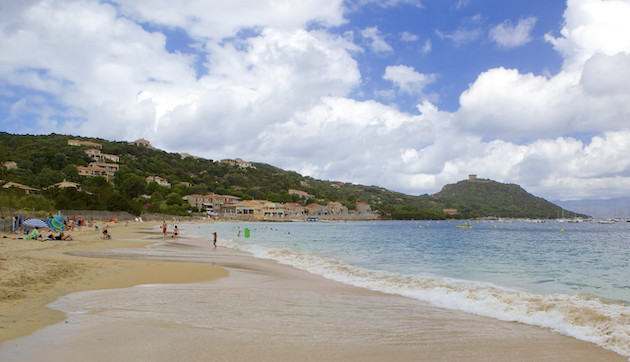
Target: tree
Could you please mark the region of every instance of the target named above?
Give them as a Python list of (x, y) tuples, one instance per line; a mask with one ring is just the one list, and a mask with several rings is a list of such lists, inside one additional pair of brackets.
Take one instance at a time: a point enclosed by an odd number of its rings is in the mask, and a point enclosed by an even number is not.
[(147, 185), (145, 179), (138, 175), (132, 173), (123, 174), (117, 175), (115, 181), (119, 192), (129, 198), (136, 198), (145, 193), (147, 189)]

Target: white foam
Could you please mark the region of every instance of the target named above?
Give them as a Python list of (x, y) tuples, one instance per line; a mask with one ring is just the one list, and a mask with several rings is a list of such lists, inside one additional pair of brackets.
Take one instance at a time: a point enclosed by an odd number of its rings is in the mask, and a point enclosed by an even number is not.
[(272, 249), (254, 245), (242, 245), (231, 240), (226, 240), (226, 246), (246, 251), (258, 258), (271, 259), (330, 279), (376, 291), (405, 296), (429, 303), (438, 307), (457, 310), (506, 321), (513, 321), (543, 327), (582, 340), (591, 342), (625, 356), (630, 356), (630, 306), (606, 301), (585, 295), (543, 294), (504, 288), (492, 284), (434, 277), (427, 275), (405, 275), (382, 271), (371, 270), (350, 265), (341, 260), (336, 260), (313, 254), (303, 253), (288, 249)]

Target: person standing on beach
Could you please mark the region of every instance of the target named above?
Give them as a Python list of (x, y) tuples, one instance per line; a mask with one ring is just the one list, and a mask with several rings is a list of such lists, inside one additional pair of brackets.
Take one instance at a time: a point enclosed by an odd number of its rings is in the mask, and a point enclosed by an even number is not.
[(174, 238), (175, 238), (177, 242), (178, 240), (178, 228), (176, 224), (174, 227), (173, 239)]
[(162, 225), (163, 237), (164, 238), (166, 238), (167, 234), (167, 224), (165, 220), (164, 220)]
[(213, 245), (215, 249), (217, 247), (216, 242), (217, 244), (217, 233), (215, 232), (213, 232), (214, 239), (213, 240)]

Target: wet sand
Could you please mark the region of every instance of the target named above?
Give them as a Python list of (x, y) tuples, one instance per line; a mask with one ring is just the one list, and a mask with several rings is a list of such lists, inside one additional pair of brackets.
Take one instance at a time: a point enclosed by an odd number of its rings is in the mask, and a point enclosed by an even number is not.
[[(0, 239), (0, 255), (8, 256), (7, 269), (0, 271), (0, 288), (11, 291), (12, 298), (0, 299), (1, 331), (0, 360), (31, 361), (129, 360), (140, 361), (201, 360), (262, 360), (285, 361), (305, 360), (410, 361), (427, 360), (506, 361), (627, 361), (624, 357), (598, 347), (536, 327), (500, 321), (432, 307), (412, 299), (373, 292), (335, 282), (269, 261), (255, 259), (237, 251), (223, 248), (213, 249), (208, 239), (182, 238), (177, 242), (162, 239), (154, 225), (109, 226), (116, 241), (88, 240), (91, 235), (87, 234), (74, 244)], [(43, 269), (19, 287), (5, 288), (7, 275), (14, 285), (21, 281), (17, 258)], [(62, 297), (52, 305), (67, 312), (50, 311), (43, 306), (71, 292), (93, 290)], [(50, 270), (56, 271), (52, 281), (32, 282)], [(49, 246), (14, 247), (7, 244), (30, 242)], [(17, 338), (45, 325), (50, 325), (24, 338)], [(179, 225), (184, 234), (187, 226)]]

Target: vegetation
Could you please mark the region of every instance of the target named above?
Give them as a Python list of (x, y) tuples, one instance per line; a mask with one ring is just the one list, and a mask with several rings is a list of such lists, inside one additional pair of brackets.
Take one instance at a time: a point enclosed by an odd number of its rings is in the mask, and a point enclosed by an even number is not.
[[(13, 208), (33, 210), (82, 209), (125, 211), (138, 215), (144, 211), (180, 215), (186, 214), (189, 206), (182, 195), (212, 193), (233, 195), (245, 199), (263, 199), (275, 202), (295, 202), (305, 205), (313, 202), (324, 204), (336, 200), (352, 211), (358, 201), (367, 203), (384, 218), (401, 219), (434, 219), (488, 217), (520, 217), (553, 218), (560, 216), (560, 208), (526, 192), (516, 185), (506, 185), (487, 180), (467, 181), (445, 186), (443, 190), (434, 195), (413, 196), (395, 192), (380, 187), (319, 180), (262, 163), (253, 163), (254, 168), (241, 168), (205, 159), (189, 157), (184, 159), (178, 154), (131, 145), (125, 142), (112, 142), (100, 139), (75, 137), (54, 134), (39, 136), (0, 133), (0, 163), (16, 161), (19, 168), (10, 170), (0, 167), (0, 179), (42, 189), (41, 195), (26, 195), (18, 189), (0, 189), (0, 205)], [(85, 178), (78, 175), (76, 166), (87, 166), (91, 160), (85, 153), (86, 147), (68, 146), (68, 138), (96, 142), (103, 145), (101, 152), (120, 156), (119, 170), (110, 182), (102, 177)], [(81, 184), (81, 191), (71, 188), (62, 189), (46, 187), (65, 180)], [(171, 188), (161, 186), (154, 182), (147, 184), (145, 178), (153, 175), (161, 176), (171, 184)], [(288, 193), (289, 188), (304, 191), (314, 196), (307, 200)], [(458, 209), (458, 214), (448, 215), (442, 211), (446, 208)]]

